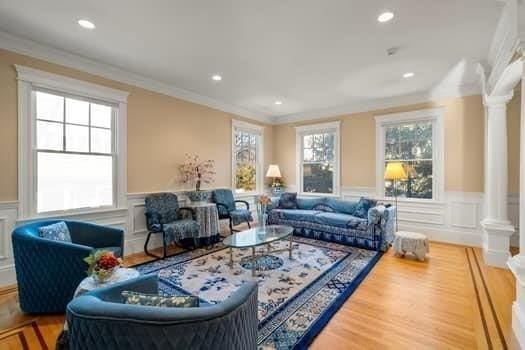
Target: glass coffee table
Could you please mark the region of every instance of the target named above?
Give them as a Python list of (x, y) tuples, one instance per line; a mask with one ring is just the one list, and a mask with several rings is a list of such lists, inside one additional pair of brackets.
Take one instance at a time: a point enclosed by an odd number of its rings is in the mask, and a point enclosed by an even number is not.
[[(223, 240), (223, 244), (229, 248), (230, 260), (230, 267), (233, 267), (233, 248), (251, 248), (252, 253), (251, 258), (252, 276), (255, 276), (256, 264), (256, 260), (261, 257), (269, 255), (269, 254), (284, 251), (288, 251), (290, 260), (292, 258), (293, 236), (293, 227), (282, 225), (269, 225), (269, 226), (253, 228), (245, 231), (237, 232), (227, 237)], [(287, 239), (289, 240), (289, 246), (285, 249), (272, 250), (270, 243)], [(267, 250), (257, 254), (255, 248), (263, 245), (267, 245)]]

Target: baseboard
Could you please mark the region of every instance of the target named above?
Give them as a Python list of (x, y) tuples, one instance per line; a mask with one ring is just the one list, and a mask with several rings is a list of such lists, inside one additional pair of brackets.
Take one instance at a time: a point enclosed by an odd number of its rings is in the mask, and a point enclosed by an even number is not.
[(482, 247), (482, 233), (480, 232), (438, 228), (434, 228), (423, 226), (400, 224), (399, 225), (399, 230), (419, 232), (425, 234), (432, 241), (475, 247)]
[(1, 285), (2, 289), (6, 288), (7, 286), (16, 285), (16, 276), (14, 264), (9, 264), (11, 265), (7, 265), (0, 267), (0, 277)]
[(513, 332), (519, 344), (521, 349), (525, 349), (525, 318), (522, 310), (519, 304), (515, 300), (512, 307), (512, 326)]

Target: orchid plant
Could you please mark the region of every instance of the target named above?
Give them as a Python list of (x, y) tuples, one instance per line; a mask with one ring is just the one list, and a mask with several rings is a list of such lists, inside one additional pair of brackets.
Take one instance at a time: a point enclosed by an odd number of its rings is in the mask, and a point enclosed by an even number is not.
[(211, 184), (214, 180), (214, 175), (217, 173), (213, 170), (215, 165), (214, 160), (207, 160), (201, 161), (198, 155), (192, 155), (186, 154), (186, 160), (180, 167), (180, 171), (182, 175), (182, 182), (186, 184), (190, 184), (195, 186), (196, 191), (201, 191), (201, 184)]

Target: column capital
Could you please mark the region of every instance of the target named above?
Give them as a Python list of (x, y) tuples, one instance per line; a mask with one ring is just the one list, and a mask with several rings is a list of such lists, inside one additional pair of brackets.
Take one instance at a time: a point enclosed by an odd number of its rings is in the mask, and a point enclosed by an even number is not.
[(497, 96), (484, 94), (483, 97), (483, 105), (489, 108), (497, 108), (506, 107), (507, 103), (513, 98), (513, 90), (509, 93), (510, 94)]

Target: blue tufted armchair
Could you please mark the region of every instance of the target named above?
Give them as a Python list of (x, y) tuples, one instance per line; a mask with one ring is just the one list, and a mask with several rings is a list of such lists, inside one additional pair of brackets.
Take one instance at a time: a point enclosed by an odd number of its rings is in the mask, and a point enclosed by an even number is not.
[(219, 304), (187, 308), (159, 307), (123, 304), (121, 294), (123, 290), (152, 294), (158, 294), (158, 283), (156, 275), (144, 275), (134, 279), (125, 281), (87, 293), (73, 300), (67, 307), (67, 319), (69, 330), (69, 349), (74, 350), (99, 350), (114, 349), (136, 350), (149, 349), (156, 350), (179, 349), (247, 350), (256, 349), (258, 325), (257, 310), (257, 285), (254, 281), (245, 283), (225, 301)]
[(38, 228), (59, 222), (64, 220), (47, 220), (32, 223), (17, 227), (13, 232), (12, 239), (14, 258), (20, 305), (23, 311), (29, 313), (60, 313), (65, 311), (67, 303), (73, 298), (74, 292), (80, 282), (86, 277), (87, 265), (83, 260), (95, 249), (105, 248), (113, 251), (119, 256), (123, 256), (124, 235), (122, 230), (83, 222), (71, 221), (65, 221), (70, 233), (72, 242), (65, 242), (46, 239), (39, 236)]
[[(250, 222), (253, 221), (252, 215), (250, 211), (250, 207), (248, 202), (243, 200), (235, 200), (232, 191), (229, 189), (218, 189), (213, 191), (212, 192), (212, 200), (217, 206), (219, 217), (219, 219), (229, 219), (229, 225), (231, 233), (238, 232), (238, 230), (234, 230), (233, 227), (245, 222), (246, 222), (250, 229)], [(241, 203), (245, 205), (245, 208), (237, 208), (235, 203)]]
[[(196, 220), (196, 215), (193, 208), (185, 207), (179, 208), (178, 197), (172, 193), (157, 193), (148, 195), (145, 200), (145, 212), (148, 231), (148, 235), (145, 242), (144, 249), (145, 254), (157, 258), (167, 258), (167, 246), (168, 242), (172, 242), (177, 243), (189, 239), (192, 241), (194, 246), (198, 246), (198, 239), (200, 227)], [(160, 257), (149, 252), (147, 248), (150, 238), (152, 234), (162, 234), (163, 244), (163, 256)], [(181, 211), (188, 211), (191, 215), (191, 219), (186, 219), (181, 215)]]

